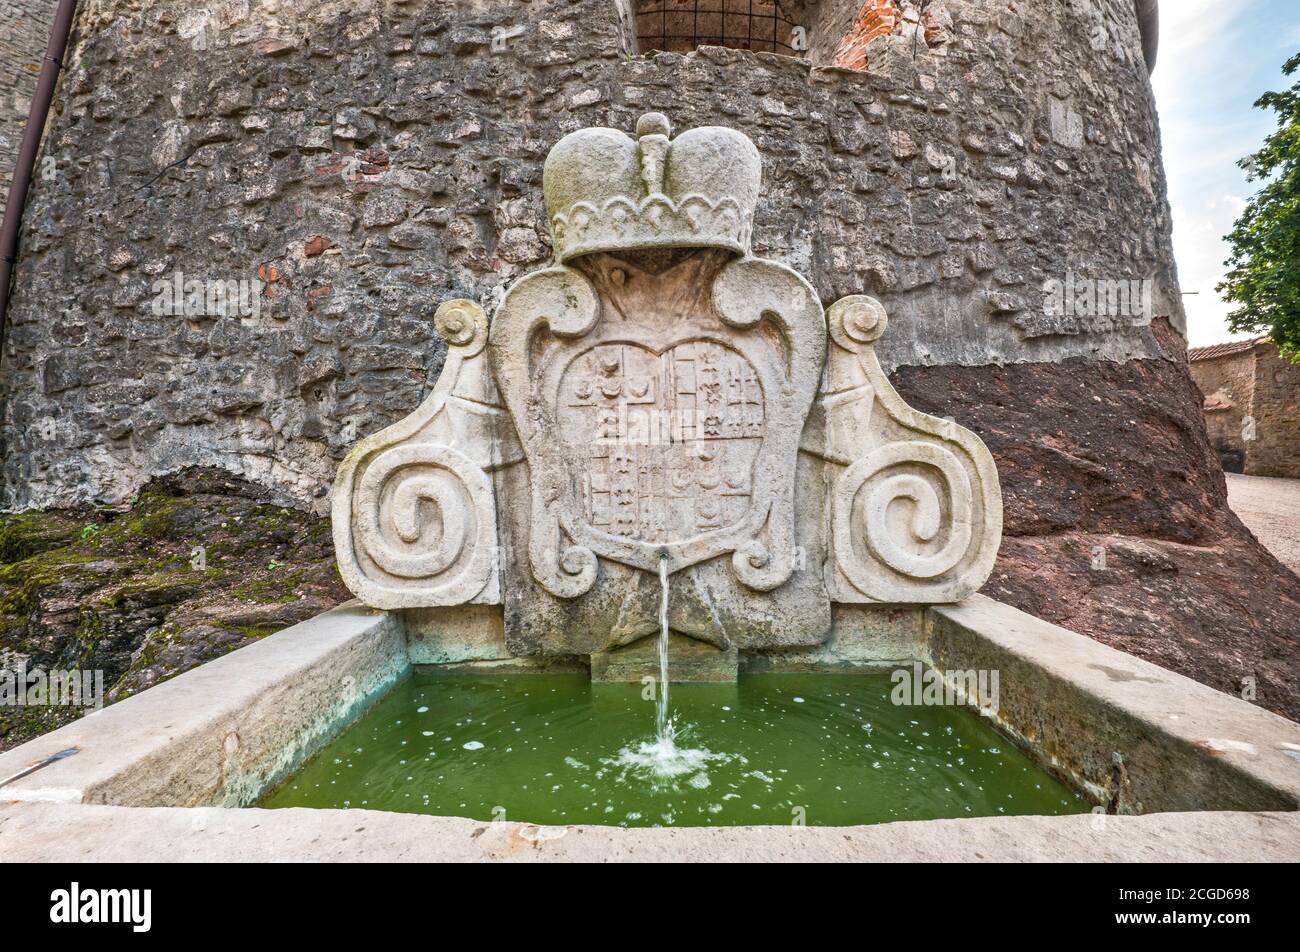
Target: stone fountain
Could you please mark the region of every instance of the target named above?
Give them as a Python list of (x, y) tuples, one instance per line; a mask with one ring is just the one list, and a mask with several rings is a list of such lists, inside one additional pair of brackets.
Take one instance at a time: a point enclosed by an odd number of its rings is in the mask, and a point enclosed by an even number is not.
[(832, 634), (836, 606), (896, 606), (957, 602), (981, 588), (999, 549), (1002, 516), (999, 484), (991, 453), (971, 431), (910, 408), (891, 386), (873, 351), (887, 327), (886, 310), (870, 296), (846, 296), (825, 311), (815, 289), (793, 268), (752, 254), (751, 235), (761, 184), (761, 156), (747, 136), (728, 128), (703, 126), (672, 137), (668, 119), (654, 112), (639, 119), (635, 138), (608, 128), (587, 128), (564, 137), (547, 156), (543, 185), (556, 262), (514, 282), (491, 317), (473, 300), (448, 300), (436, 310), (436, 326), (450, 348), (436, 389), (410, 417), (360, 442), (339, 469), (333, 502), (335, 543), (342, 577), (364, 604), (390, 610), (478, 606), (502, 613), (505, 652), (522, 657), (593, 656), (598, 672), (610, 654), (659, 632), (660, 566), (673, 578), (667, 623), (678, 640), (714, 656), (734, 677), (736, 655), (821, 645)]
[[(546, 163), (544, 189), (557, 262), (514, 283), (492, 315), (468, 299), (442, 302), (435, 320), (450, 349), (436, 389), (413, 415), (361, 442), (340, 467), (333, 504), (336, 549), (343, 578), (362, 601), (305, 621), (0, 755), (0, 855), (49, 859), (62, 843), (71, 859), (339, 858), (340, 843), (363, 859), (400, 857), (561, 858), (639, 855), (868, 859), (951, 858), (952, 828), (883, 823), (851, 833), (765, 825), (762, 832), (676, 829), (668, 840), (596, 824), (548, 826), (447, 816), (404, 816), (360, 803), (376, 836), (358, 837), (355, 809), (213, 810), (261, 803), (386, 703), (406, 719), (414, 667), (588, 665), (594, 681), (657, 675), (654, 633), (678, 661), (672, 680), (733, 679), (741, 660), (753, 670), (820, 671), (837, 664), (906, 663), (954, 677), (980, 669), (1001, 672), (999, 702), (979, 710), (1006, 738), (1105, 816), (997, 816), (961, 821), (960, 838), (993, 859), (1294, 859), (1300, 834), (1295, 723), (975, 593), (989, 575), (1000, 543), (1002, 501), (991, 455), (970, 431), (907, 407), (883, 373), (874, 351), (888, 324), (878, 301), (853, 295), (824, 310), (812, 286), (791, 268), (751, 254), (751, 229), (762, 176), (757, 150), (745, 136), (725, 128), (697, 128), (672, 139), (666, 118), (652, 113), (639, 120), (636, 140), (612, 129), (582, 129), (558, 142)], [(666, 690), (660, 690), (656, 742), (618, 751), (661, 761), (672, 752)], [(627, 691), (601, 689), (580, 699), (587, 725)], [(435, 768), (480, 755), (481, 742), (443, 748)], [(559, 753), (584, 750), (568, 732), (548, 731)], [(447, 708), (429, 716), (459, 717), (455, 696), (438, 688)], [(847, 804), (838, 784), (818, 809)], [(690, 748), (685, 755), (715, 764), (718, 752)], [(720, 716), (702, 741), (727, 738)], [(430, 731), (402, 728), (423, 744)]]

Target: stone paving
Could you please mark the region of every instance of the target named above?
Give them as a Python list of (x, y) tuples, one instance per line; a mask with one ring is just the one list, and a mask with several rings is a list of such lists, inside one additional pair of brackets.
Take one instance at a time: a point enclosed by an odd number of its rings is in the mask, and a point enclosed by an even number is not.
[(1286, 479), (1227, 474), (1230, 506), (1262, 544), (1285, 565), (1300, 575), (1300, 479)]
[(258, 861), (373, 862), (563, 861), (568, 862), (907, 862), (930, 861), (1027, 862), (1075, 861), (1094, 862), (1293, 862), (1300, 854), (1300, 816), (1293, 813), (1212, 812), (1122, 816), (1010, 817), (894, 823), (865, 827), (766, 827), (620, 830), (600, 827), (554, 827), (352, 810), (250, 810), (138, 808), (42, 803), (0, 804), (0, 862)]

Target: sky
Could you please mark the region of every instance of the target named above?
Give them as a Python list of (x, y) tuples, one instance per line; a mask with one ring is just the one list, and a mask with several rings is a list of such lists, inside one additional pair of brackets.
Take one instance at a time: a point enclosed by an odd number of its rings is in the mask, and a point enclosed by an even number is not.
[(1173, 221), (1174, 250), (1183, 292), (1200, 292), (1185, 297), (1190, 346), (1199, 346), (1252, 336), (1228, 333), (1225, 317), (1230, 309), (1214, 289), (1225, 273), (1229, 249), (1224, 239), (1255, 189), (1235, 162), (1258, 149), (1267, 135), (1276, 130), (1275, 113), (1252, 108), (1261, 93), (1288, 87), (1300, 74), (1287, 79), (1280, 70), (1287, 58), (1300, 51), (1300, 0), (1161, 0), (1160, 48), (1153, 83), (1159, 112)]

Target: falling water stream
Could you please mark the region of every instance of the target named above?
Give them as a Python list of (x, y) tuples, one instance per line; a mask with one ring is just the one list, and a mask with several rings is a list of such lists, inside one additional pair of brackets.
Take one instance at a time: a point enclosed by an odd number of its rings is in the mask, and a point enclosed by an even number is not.
[(683, 732), (669, 715), (669, 589), (668, 558), (660, 558), (659, 569), (660, 590), (658, 655), (659, 676), (655, 694), (656, 700), (655, 736), (653, 740), (622, 748), (613, 762), (650, 782), (652, 785), (688, 774), (700, 776), (709, 762), (730, 760), (729, 756), (706, 749), (677, 745), (690, 731), (689, 725)]
[(668, 619), (669, 589), (668, 559), (666, 555), (660, 558), (659, 566), (660, 594), (658, 655), (660, 676), (657, 694), (656, 737), (658, 744), (672, 744), (672, 728), (668, 716), (669, 688), (668, 655), (669, 625)]

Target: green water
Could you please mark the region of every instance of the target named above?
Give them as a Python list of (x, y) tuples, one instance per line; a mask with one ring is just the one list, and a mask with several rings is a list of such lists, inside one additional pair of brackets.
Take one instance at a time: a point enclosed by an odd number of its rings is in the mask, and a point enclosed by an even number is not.
[(416, 676), (404, 682), (261, 804), (265, 807), (357, 808), (551, 824), (571, 823), (628, 826), (684, 826), (776, 824), (841, 825), (953, 817), (1087, 812), (1091, 806), (1043, 772), (966, 708), (893, 706), (888, 671), (846, 675), (751, 675), (732, 685), (672, 685), (671, 697), (681, 774), (659, 777), (646, 764), (641, 745), (654, 740), (655, 705), (639, 685), (592, 685), (586, 675)]

